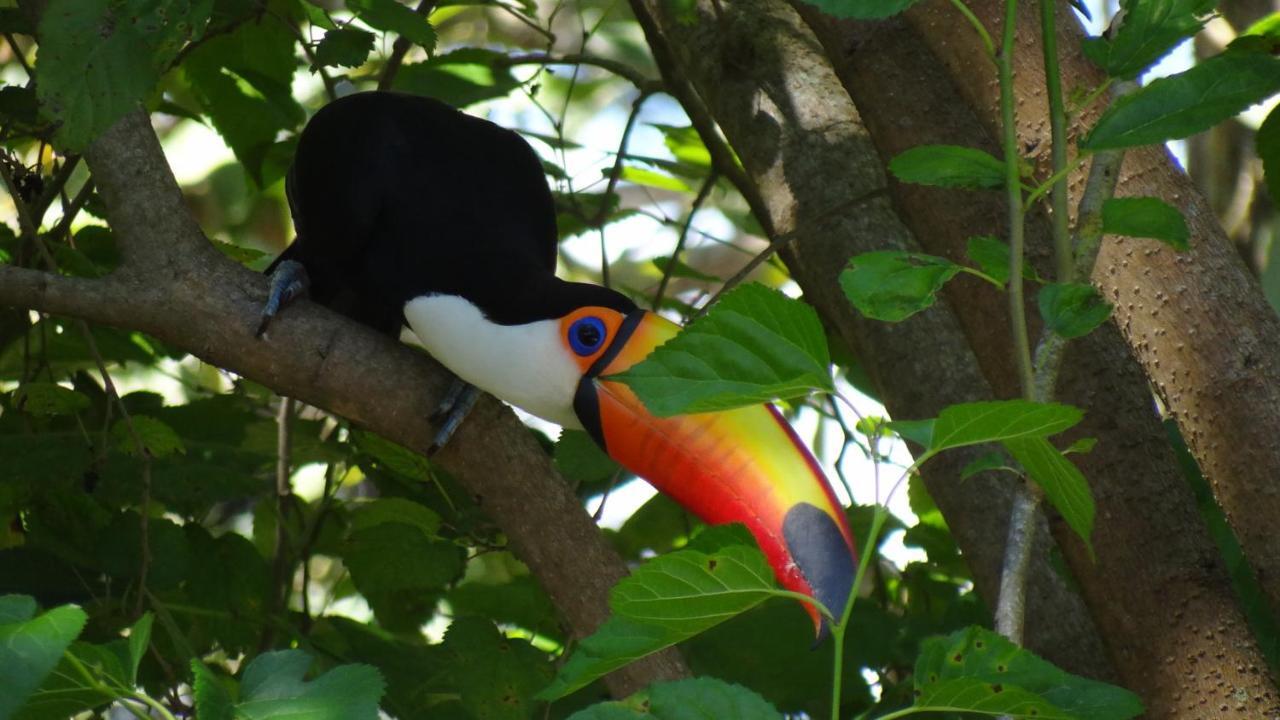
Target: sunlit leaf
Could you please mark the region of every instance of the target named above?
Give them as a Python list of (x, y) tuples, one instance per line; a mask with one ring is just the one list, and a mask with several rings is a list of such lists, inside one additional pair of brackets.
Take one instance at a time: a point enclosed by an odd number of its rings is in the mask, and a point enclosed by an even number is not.
[(1130, 79), (1136, 76), (1163, 57), (1183, 40), (1198, 32), (1217, 3), (1213, 0), (1126, 0), (1120, 5), (1124, 15), (1114, 38), (1091, 38), (1084, 41), (1083, 49), (1086, 56), (1113, 77)]
[(1031, 477), (1045, 492), (1046, 497), (1091, 550), (1091, 533), (1094, 525), (1095, 505), (1090, 488), (1078, 468), (1058, 450), (1044, 438), (1033, 437), (1005, 440), (1004, 445)]
[(933, 305), (936, 301), (938, 291), (961, 270), (959, 266), (943, 258), (929, 255), (899, 251), (876, 251), (855, 256), (850, 262), (851, 267), (840, 274), (840, 283), (847, 297), (860, 312), (870, 318), (890, 322), (898, 322)]
[(660, 416), (734, 408), (832, 388), (825, 333), (814, 309), (759, 284), (748, 284), (728, 292), (711, 310), (654, 351), (646, 360), (611, 378), (627, 383), (649, 410)]
[(1111, 234), (1157, 239), (1180, 251), (1187, 251), (1190, 234), (1182, 213), (1176, 208), (1156, 197), (1125, 197), (1121, 198), (1111, 198), (1105, 201), (1102, 210), (1103, 232)]
[(1092, 285), (1081, 283), (1055, 283), (1044, 286), (1038, 295), (1038, 305), (1047, 329), (1066, 338), (1076, 338), (1087, 334), (1107, 320), (1113, 309)]
[(616, 585), (610, 593), (610, 605), (618, 615), (635, 621), (668, 626), (690, 636), (741, 613), (778, 593), (773, 572), (763, 554), (754, 547), (739, 545), (726, 547), (714, 554), (685, 550), (666, 554), (643, 564)]
[(975, 148), (949, 145), (925, 145), (911, 148), (893, 158), (888, 165), (890, 170), (900, 181), (918, 184), (946, 187), (980, 189), (996, 189), (1004, 186), (1006, 169), (1003, 162), (986, 152)]
[(429, 55), (434, 51), (437, 39), (436, 31), (425, 16), (394, 0), (347, 0), (346, 4), (360, 19), (374, 28), (395, 33), (422, 47)]
[(1107, 110), (1080, 144), (1081, 150), (1094, 151), (1132, 147), (1182, 138), (1207, 129), (1280, 91), (1280, 58), (1269, 53), (1244, 50), (1229, 50), (1219, 55), (1202, 61), (1184, 72), (1154, 81), (1132, 94), (1118, 100)]
[(942, 410), (937, 419), (932, 421), (894, 421), (889, 426), (897, 432), (909, 431), (911, 439), (923, 445), (932, 453), (955, 447), (1027, 437), (1044, 437), (1061, 432), (1077, 424), (1083, 417), (1082, 411), (1073, 406), (1056, 403), (1041, 403), (1019, 399), (1015, 400), (978, 402), (952, 405)]

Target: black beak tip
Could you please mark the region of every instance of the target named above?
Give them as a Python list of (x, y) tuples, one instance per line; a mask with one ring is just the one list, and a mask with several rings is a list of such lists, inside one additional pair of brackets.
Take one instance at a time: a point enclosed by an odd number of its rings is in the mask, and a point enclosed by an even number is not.
[[(783, 522), (783, 534), (787, 547), (802, 575), (811, 587), (814, 597), (837, 617), (841, 615), (850, 596), (856, 570), (856, 562), (852, 551), (839, 526), (829, 514), (809, 503), (799, 503), (788, 509)], [(829, 634), (829, 621), (824, 618), (819, 627), (815, 647)]]

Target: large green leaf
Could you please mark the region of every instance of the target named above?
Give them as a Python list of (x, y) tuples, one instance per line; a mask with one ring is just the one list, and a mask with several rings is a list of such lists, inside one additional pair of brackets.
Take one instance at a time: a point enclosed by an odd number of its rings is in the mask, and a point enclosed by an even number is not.
[(88, 619), (86, 613), (76, 606), (63, 606), (34, 617), (35, 603), (30, 597), (9, 595), (0, 597), (0, 641), (0, 707), (0, 718), (9, 718), (42, 683), (46, 677), (57, 665), (65, 650), (80, 633)]
[(558, 699), (586, 686), (595, 680), (634, 661), (687, 639), (688, 635), (671, 628), (635, 622), (621, 617), (613, 616), (577, 645), (569, 659), (560, 668), (553, 682), (538, 694), (539, 698), (546, 700)]
[(315, 59), (317, 64), (323, 66), (336, 66), (356, 68), (364, 64), (372, 50), (375, 38), (374, 34), (357, 28), (330, 29), (315, 48)]
[(539, 704), (533, 697), (554, 676), (549, 656), (533, 647), (525, 640), (506, 637), (496, 629), (490, 620), (478, 618), (454, 619), (445, 637), (444, 646), (449, 653), (449, 671), (453, 685), (459, 694), (461, 703), (472, 717), (493, 720), (526, 720), (534, 717)]
[(1136, 92), (1117, 101), (1107, 110), (1080, 144), (1081, 150), (1094, 151), (1132, 147), (1182, 138), (1207, 129), (1280, 91), (1280, 59), (1267, 52), (1233, 49), (1199, 63), (1183, 73), (1156, 80)]
[(899, 251), (875, 251), (859, 255), (851, 259), (849, 268), (841, 273), (839, 281), (847, 297), (860, 312), (870, 318), (890, 322), (898, 322), (933, 305), (936, 301), (938, 292), (945, 283), (961, 271), (961, 267), (943, 258), (929, 255)]
[(654, 351), (646, 360), (611, 378), (629, 384), (650, 411), (660, 416), (727, 409), (801, 395), (814, 390), (833, 390), (825, 334), (815, 311), (805, 304), (758, 284), (748, 284), (730, 291), (710, 311)]
[(565, 429), (556, 444), (553, 455), (555, 465), (566, 479), (579, 483), (596, 483), (607, 480), (620, 470), (620, 466), (602, 450), (596, 442), (585, 431)]
[(896, 421), (888, 424), (891, 428), (899, 432), (906, 430), (912, 440), (924, 445), (931, 455), (946, 449), (970, 445), (1028, 437), (1044, 437), (1061, 432), (1078, 423), (1083, 417), (1082, 411), (1075, 407), (1057, 403), (1042, 403), (1017, 399), (958, 404), (947, 407), (933, 421)]
[(711, 553), (683, 550), (661, 556), (641, 565), (629, 576), (619, 581), (611, 591), (610, 604), (616, 614), (631, 620), (670, 627), (688, 635), (693, 635), (739, 614), (778, 593), (773, 572), (763, 554), (754, 547), (735, 545)]
[(890, 171), (901, 181), (918, 184), (946, 187), (978, 189), (996, 189), (1004, 186), (1006, 169), (1003, 162), (986, 152), (975, 148), (949, 145), (925, 145), (911, 148), (893, 158), (889, 164)]
[(235, 716), (244, 720), (284, 720), (294, 718), (306, 718), (310, 720), (375, 720), (378, 716), (378, 701), (385, 685), (378, 671), (366, 665), (340, 665), (308, 682), (303, 679), (313, 660), (306, 652), (294, 650), (263, 653), (256, 657), (245, 670), (241, 685), (240, 700), (235, 709)]
[(1087, 334), (1107, 320), (1113, 309), (1092, 285), (1083, 283), (1055, 283), (1044, 286), (1038, 294), (1039, 310), (1047, 328), (1064, 338), (1076, 338)]
[(1091, 533), (1094, 525), (1095, 505), (1088, 483), (1078, 468), (1056, 448), (1041, 436), (1005, 440), (1003, 444), (1010, 453), (1044, 491), (1048, 499), (1071, 527), (1091, 549)]
[(74, 152), (82, 150), (99, 134), (139, 103), (153, 90), (163, 70), (187, 40), (200, 36), (209, 18), (213, 0), (52, 0), (44, 11), (39, 28), (40, 50), (37, 66), (37, 92), (42, 103), (60, 122), (54, 138), (63, 149)]
[(465, 48), (434, 57), (426, 61), (404, 65), (397, 74), (393, 83), (393, 89), (439, 99), (460, 108), (479, 102), (507, 95), (520, 84), (504, 63), (506, 55), (481, 48)]
[(1108, 198), (1104, 203), (1102, 210), (1103, 232), (1111, 234), (1157, 239), (1180, 251), (1187, 251), (1190, 234), (1184, 218), (1178, 209), (1155, 197)]
[(932, 638), (924, 642), (915, 666), (914, 680), (917, 708), (1026, 718), (1068, 720), (1126, 720), (1143, 712), (1143, 706), (1135, 694), (1121, 688), (1068, 674), (995, 633), (978, 627), (971, 627), (944, 638)]
[(657, 683), (623, 700), (598, 704), (570, 716), (570, 720), (781, 720), (783, 716), (769, 703), (753, 691), (709, 677)]
[(1086, 39), (1083, 46), (1084, 53), (1111, 76), (1119, 78), (1133, 78), (1160, 59), (1182, 41), (1199, 31), (1216, 4), (1215, 0), (1125, 0), (1121, 5), (1124, 16), (1114, 37)]

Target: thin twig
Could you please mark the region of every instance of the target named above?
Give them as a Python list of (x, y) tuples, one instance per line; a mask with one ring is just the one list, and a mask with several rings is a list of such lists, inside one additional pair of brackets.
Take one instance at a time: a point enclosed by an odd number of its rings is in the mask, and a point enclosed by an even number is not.
[(660, 305), (671, 277), (678, 263), (695, 216), (708, 197), (712, 189), (719, 178), (718, 172), (713, 169), (706, 178), (692, 204), (682, 227), (669, 262), (664, 270), (663, 274), (652, 303), (652, 308), (657, 311)]
[(3, 35), (10, 45), (12, 49), (12, 54), (17, 60), (29, 78), (35, 77), (33, 69), (27, 61), (23, 52), (17, 43), (12, 33), (4, 31)]
[(656, 92), (661, 90), (663, 86), (661, 81), (647, 77), (631, 66), (624, 63), (606, 58), (580, 53), (557, 56), (546, 53), (527, 54), (508, 56), (495, 60), (494, 67), (510, 67), (522, 65), (536, 65), (547, 66), (558, 65), (591, 66), (603, 69), (627, 80), (643, 92)]
[[(273, 614), (286, 607), (292, 580), (288, 571), (291, 566), (288, 559), (287, 515), (292, 494), (290, 479), (292, 462), (292, 426), (294, 403), (291, 398), (281, 397), (277, 417), (277, 450), (275, 484), (276, 523), (272, 563), (271, 607), (268, 614)], [(269, 648), (272, 644), (275, 630), (268, 623), (264, 628), (260, 644), (261, 649)]]
[[(399, 35), (393, 45), (391, 53), (385, 64), (377, 85), (377, 90), (389, 90), (408, 52), (414, 43), (404, 35)], [(435, 7), (435, 0), (422, 0), (413, 11), (423, 17), (428, 17)]]

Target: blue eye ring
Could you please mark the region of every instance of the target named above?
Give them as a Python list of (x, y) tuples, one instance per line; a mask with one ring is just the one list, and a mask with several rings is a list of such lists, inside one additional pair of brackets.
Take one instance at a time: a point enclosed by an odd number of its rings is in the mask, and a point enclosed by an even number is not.
[(578, 355), (584, 357), (589, 356), (597, 352), (603, 345), (607, 332), (606, 326), (600, 318), (593, 316), (587, 316), (574, 321), (568, 329), (568, 340), (571, 348)]

